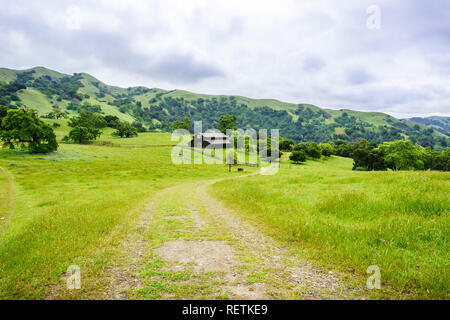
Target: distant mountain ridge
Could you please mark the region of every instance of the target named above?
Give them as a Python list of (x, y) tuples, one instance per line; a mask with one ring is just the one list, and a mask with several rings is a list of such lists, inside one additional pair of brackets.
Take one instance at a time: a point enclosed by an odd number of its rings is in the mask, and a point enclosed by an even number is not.
[(428, 117), (415, 117), (407, 119), (406, 120), (426, 125), (436, 130), (445, 134), (450, 134), (450, 117), (432, 116)]
[(87, 73), (64, 74), (44, 67), (37, 67), (25, 70), (16, 70), (0, 68), (0, 85), (9, 90), (6, 84), (16, 82), (26, 85), (26, 89), (22, 89), (9, 96), (0, 93), (0, 103), (15, 108), (25, 105), (37, 109), (41, 115), (47, 114), (56, 107), (73, 115), (84, 109), (95, 110), (103, 114), (114, 115), (125, 121), (140, 121), (151, 130), (162, 131), (171, 131), (171, 122), (188, 117), (193, 120), (203, 120), (203, 129), (216, 128), (219, 117), (223, 114), (233, 114), (237, 116), (239, 128), (254, 128), (279, 129), (282, 136), (298, 141), (310, 141), (323, 142), (340, 139), (352, 142), (362, 138), (379, 143), (407, 138), (423, 146), (431, 146), (437, 149), (445, 148), (448, 143), (448, 132), (443, 132), (441, 127), (435, 124), (432, 128), (427, 124), (398, 119), (380, 112), (363, 112), (345, 109), (341, 110), (324, 109), (310, 104), (294, 104), (271, 99), (255, 99), (239, 96), (215, 95), (198, 94), (182, 90), (165, 90), (157, 88), (136, 87), (122, 88), (105, 84)]

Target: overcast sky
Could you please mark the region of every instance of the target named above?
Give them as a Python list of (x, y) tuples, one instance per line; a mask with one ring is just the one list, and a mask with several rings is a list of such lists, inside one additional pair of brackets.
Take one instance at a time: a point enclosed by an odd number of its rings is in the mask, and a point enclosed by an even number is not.
[(295, 103), (310, 103), (333, 109), (347, 108), (364, 111), (382, 111), (398, 117), (433, 115), (450, 115), (450, 0), (410, 0), (372, 1), (358, 0), (264, 1), (234, 0), (126, 1), (113, 0), (95, 1), (36, 1), (0, 0), (0, 67), (21, 69), (36, 66), (44, 66), (64, 73), (87, 72), (107, 83), (124, 87), (139, 85), (169, 89), (177, 88), (202, 93), (240, 95), (256, 98), (272, 98)]

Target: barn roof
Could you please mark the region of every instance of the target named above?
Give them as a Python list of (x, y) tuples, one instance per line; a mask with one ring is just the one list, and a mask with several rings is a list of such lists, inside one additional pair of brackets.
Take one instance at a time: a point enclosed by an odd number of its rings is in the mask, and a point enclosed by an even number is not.
[(202, 136), (207, 138), (214, 137), (224, 138), (228, 138), (229, 137), (224, 134), (220, 132), (216, 132), (214, 133), (203, 133), (199, 134), (202, 135)]

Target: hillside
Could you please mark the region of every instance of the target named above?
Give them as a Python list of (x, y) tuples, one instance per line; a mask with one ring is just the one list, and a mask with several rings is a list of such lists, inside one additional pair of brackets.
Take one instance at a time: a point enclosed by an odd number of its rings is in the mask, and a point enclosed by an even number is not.
[(450, 134), (450, 117), (431, 116), (431, 117), (422, 118), (418, 117), (414, 117), (406, 120), (426, 125), (434, 129), (435, 130), (445, 134)]
[[(211, 95), (199, 94), (181, 90), (165, 90), (156, 88), (136, 87), (123, 88), (107, 85), (87, 73), (63, 74), (40, 66), (25, 70), (15, 70), (0, 68), (0, 104), (7, 105), (11, 108), (16, 108), (24, 105), (38, 110), (41, 116), (47, 114), (54, 108), (59, 108), (73, 115), (84, 109), (95, 110), (104, 114), (114, 115), (123, 120), (131, 122), (136, 121), (144, 123), (151, 131), (171, 131), (171, 122), (188, 117), (193, 120), (203, 120), (203, 129), (216, 128), (219, 117), (223, 114), (233, 114), (237, 116), (239, 128), (278, 128), (282, 136), (298, 141), (310, 141), (323, 142), (340, 139), (352, 142), (362, 138), (379, 143), (399, 139), (407, 138), (420, 145), (442, 149), (449, 143), (447, 135), (437, 126), (430, 129), (427, 125), (398, 119), (383, 113), (324, 109), (308, 104), (293, 104), (271, 99), (255, 99), (239, 96)], [(22, 88), (16, 84), (22, 84), (27, 88)]]

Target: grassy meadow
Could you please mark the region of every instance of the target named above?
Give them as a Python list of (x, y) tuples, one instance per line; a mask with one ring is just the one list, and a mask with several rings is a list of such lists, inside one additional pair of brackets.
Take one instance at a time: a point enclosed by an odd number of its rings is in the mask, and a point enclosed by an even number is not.
[(449, 234), (450, 230), (449, 209), (450, 172), (351, 172), (352, 159), (333, 157), (329, 160), (311, 161), (299, 166), (284, 163), (276, 176), (258, 176), (219, 182), (213, 186), (213, 193), (242, 216), (258, 225), (270, 235), (291, 246), (292, 250), (302, 254), (325, 267), (362, 275), (361, 282), (367, 279), (366, 269), (372, 264), (380, 267), (383, 287), (392, 289), (389, 294), (397, 298), (433, 298), (448, 299), (450, 283), (449, 264)]
[[(0, 149), (0, 299), (36, 299), (51, 298), (55, 286), (61, 285), (61, 277), (70, 265), (79, 265), (84, 271), (83, 278), (89, 280), (76, 298), (100, 298), (105, 285), (96, 277), (114, 262), (115, 249), (144, 206), (156, 191), (172, 186), (193, 181), (229, 177), (228, 168), (223, 165), (174, 165), (171, 161), (171, 147), (150, 147), (175, 144), (167, 133), (141, 133), (137, 138), (121, 139), (111, 136), (107, 128), (100, 140), (91, 145), (61, 144), (58, 152), (43, 155)], [(412, 298), (447, 298), (450, 285), (449, 269), (449, 192), (450, 174), (441, 172), (355, 172), (351, 170), (353, 160), (334, 157), (327, 160), (309, 161), (303, 165), (293, 165), (284, 159), (278, 174), (271, 176), (258, 175), (216, 183), (210, 188), (213, 195), (263, 231), (291, 247), (292, 253), (306, 256), (319, 265), (336, 270), (361, 275), (361, 281), (367, 278), (366, 270), (369, 265), (378, 265), (381, 270), (383, 288), (391, 288), (388, 296), (381, 290), (380, 297), (390, 296)], [(68, 132), (67, 123), (62, 120), (45, 120), (62, 124), (55, 131), (59, 140)]]
[[(127, 224), (132, 222), (139, 210), (133, 210), (141, 205), (157, 190), (184, 182), (225, 176), (229, 173), (223, 165), (174, 165), (171, 161), (169, 147), (157, 148), (129, 148), (91, 145), (61, 144), (58, 152), (45, 155), (31, 155), (23, 152), (0, 149), (0, 167), (5, 170), (0, 172), (0, 181), (1, 217), (6, 217), (7, 198), (10, 193), (7, 172), (15, 179), (15, 212), (10, 220), (4, 219), (0, 220), (0, 226), (5, 225), (0, 231), (0, 299), (42, 299), (51, 294), (52, 287), (61, 282), (60, 278), (70, 264), (76, 264), (92, 273), (92, 276), (104, 269), (112, 259), (113, 249), (121, 239), (121, 234), (126, 231)], [(139, 138), (129, 139), (118, 139), (122, 145), (125, 141), (145, 145), (154, 143), (163, 144), (170, 140), (170, 134), (142, 134)], [(98, 288), (87, 288), (84, 290), (94, 292)], [(95, 287), (95, 280), (91, 285)], [(103, 138), (109, 138), (106, 134)]]

